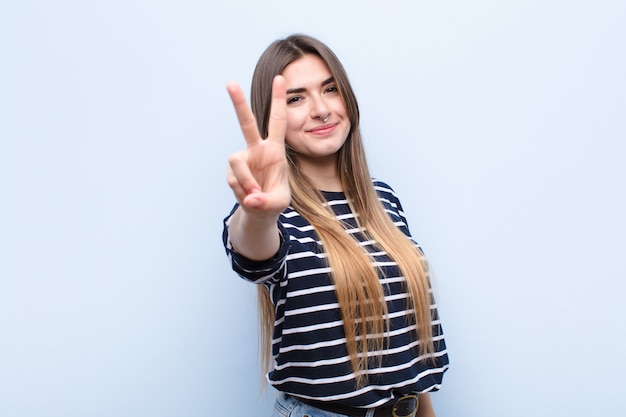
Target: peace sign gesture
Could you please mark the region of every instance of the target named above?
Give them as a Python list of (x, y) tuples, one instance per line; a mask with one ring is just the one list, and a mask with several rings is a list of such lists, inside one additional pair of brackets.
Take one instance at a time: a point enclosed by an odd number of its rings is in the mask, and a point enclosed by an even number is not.
[(288, 179), (288, 167), (285, 152), (285, 135), (287, 123), (286, 114), (286, 90), (285, 81), (282, 76), (276, 76), (273, 82), (271, 106), (267, 138), (263, 139), (258, 131), (256, 120), (247, 103), (240, 87), (234, 81), (228, 84), (227, 89), (235, 109), (247, 146), (245, 150), (238, 151), (230, 156), (227, 177), (227, 181), (240, 205), (229, 221), (230, 240), (234, 248), (241, 254), (251, 259), (261, 260), (271, 258), (278, 249), (280, 240), (277, 225), (278, 216), (290, 204), (291, 194)]
[(278, 214), (286, 208), (290, 201), (291, 196), (288, 181), (288, 171), (285, 153), (286, 110), (286, 91), (285, 82), (283, 76), (276, 76), (273, 83), (272, 97), (267, 139), (262, 139), (257, 127), (256, 119), (251, 111), (239, 86), (233, 82), (229, 83), (227, 87), (233, 104), (247, 145), (246, 149), (235, 153), (230, 156), (227, 180), (242, 208), (250, 214)]

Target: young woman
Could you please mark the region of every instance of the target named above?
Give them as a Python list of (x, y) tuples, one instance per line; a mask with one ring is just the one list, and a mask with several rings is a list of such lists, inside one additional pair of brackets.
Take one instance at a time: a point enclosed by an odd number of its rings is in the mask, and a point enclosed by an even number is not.
[(400, 201), (388, 184), (371, 179), (360, 134), (358, 106), (346, 74), (334, 53), (322, 42), (304, 35), (292, 35), (269, 46), (258, 62), (252, 79), (251, 111), (240, 88), (233, 82), (227, 86), (248, 147), (230, 156), (227, 180), (238, 202), (224, 222), (224, 245), (235, 272), (258, 285), (265, 367), (270, 384), (280, 392), (274, 408), (275, 416), (435, 416), (428, 392), (438, 389), (448, 365), (446, 347), (430, 287), (427, 266), (419, 246), (412, 240)]

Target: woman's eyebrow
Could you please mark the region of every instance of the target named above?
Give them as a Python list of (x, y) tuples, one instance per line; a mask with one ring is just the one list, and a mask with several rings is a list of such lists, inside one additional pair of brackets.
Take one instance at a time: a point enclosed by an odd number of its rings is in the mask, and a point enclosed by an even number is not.
[[(292, 89), (289, 89), (285, 92), (288, 94), (292, 94), (301, 93), (306, 91), (306, 88), (296, 88)], [(321, 85), (322, 87), (333, 82), (334, 82), (334, 77), (330, 77), (322, 82)]]

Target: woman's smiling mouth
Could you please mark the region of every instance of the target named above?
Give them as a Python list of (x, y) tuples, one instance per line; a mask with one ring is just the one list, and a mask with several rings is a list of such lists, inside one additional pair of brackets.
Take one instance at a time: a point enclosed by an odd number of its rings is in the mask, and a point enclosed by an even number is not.
[(327, 124), (315, 127), (315, 128), (308, 130), (307, 129), (307, 133), (311, 133), (317, 135), (327, 135), (332, 133), (335, 129), (338, 124), (339, 123), (330, 123), (332, 124)]

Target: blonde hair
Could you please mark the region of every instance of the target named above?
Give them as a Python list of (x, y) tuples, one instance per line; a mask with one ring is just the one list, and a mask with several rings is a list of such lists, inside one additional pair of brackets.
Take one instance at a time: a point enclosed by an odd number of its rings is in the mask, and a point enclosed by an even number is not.
[[(413, 242), (396, 227), (380, 203), (369, 172), (359, 128), (359, 111), (357, 102), (345, 71), (335, 54), (321, 41), (305, 35), (292, 35), (270, 45), (262, 55), (255, 69), (252, 82), (251, 103), (262, 136), (267, 137), (273, 77), (282, 73), (286, 66), (306, 54), (316, 55), (326, 63), (336, 83), (350, 118), (351, 128), (345, 143), (338, 153), (337, 168), (342, 186), (359, 227), (363, 228), (367, 237), (375, 241), (397, 264), (406, 281), (409, 295), (407, 309), (414, 309), (414, 320), (416, 324), (420, 355), (433, 354), (431, 300), (427, 264), (423, 255)], [(389, 327), (388, 313), (378, 269), (372, 266), (372, 259), (337, 219), (320, 192), (298, 167), (297, 155), (287, 146), (286, 150), (289, 167), (292, 207), (312, 225), (323, 244), (331, 271), (344, 325), (348, 355), (359, 387), (367, 382), (367, 370), (371, 364), (368, 353), (380, 352), (372, 358), (380, 365)], [(263, 368), (267, 373), (272, 367), (271, 346), (275, 312), (267, 286), (259, 285), (260, 332)]]

